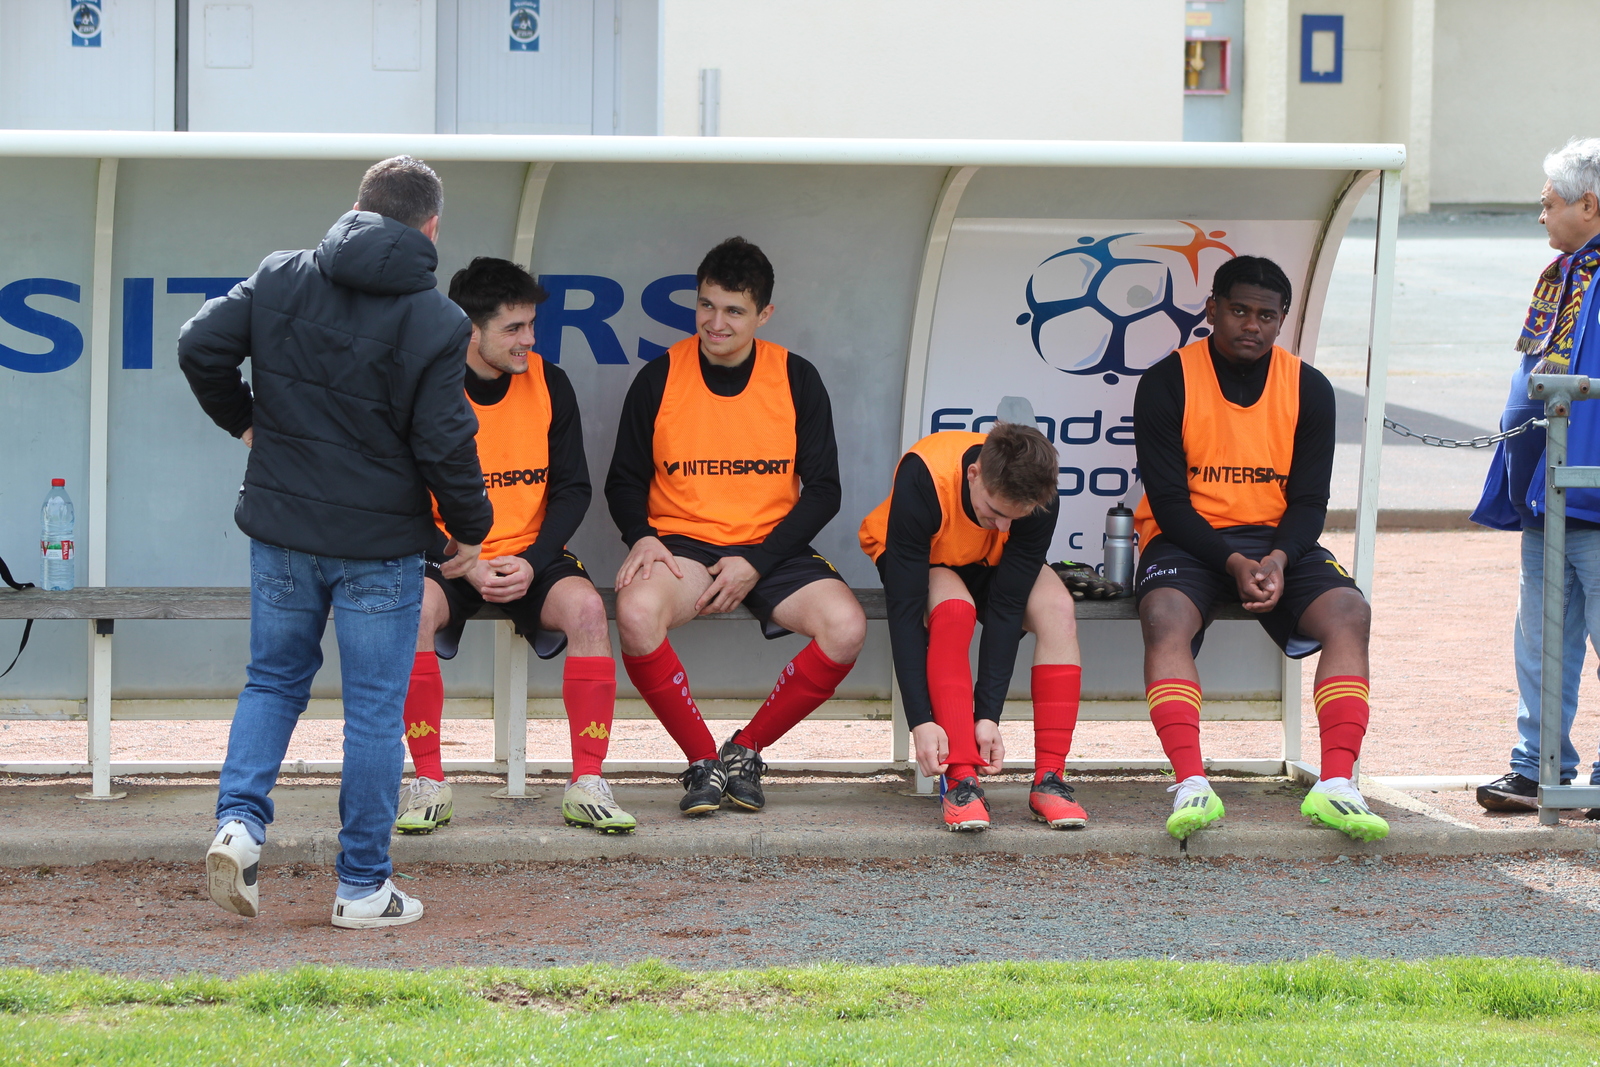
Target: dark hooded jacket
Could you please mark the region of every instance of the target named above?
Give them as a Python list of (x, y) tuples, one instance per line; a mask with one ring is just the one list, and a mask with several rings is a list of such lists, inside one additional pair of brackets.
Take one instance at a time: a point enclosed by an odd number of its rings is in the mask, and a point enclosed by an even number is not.
[[(234, 517), (243, 532), (261, 542), (318, 555), (362, 559), (394, 558), (424, 551), (436, 538), (429, 493), (431, 489), (448, 531), (463, 544), (481, 544), (491, 528), (492, 508), (485, 494), (475, 443), (477, 424), (463, 390), (464, 354), (471, 332), (468, 318), (436, 288), (436, 247), (421, 231), (371, 212), (351, 211), (339, 219), (316, 250), (276, 252), (226, 295), (207, 302), (179, 333), (179, 365), (206, 414), (236, 438), (253, 426), (253, 445)], [(253, 392), (238, 368), (251, 359)]]

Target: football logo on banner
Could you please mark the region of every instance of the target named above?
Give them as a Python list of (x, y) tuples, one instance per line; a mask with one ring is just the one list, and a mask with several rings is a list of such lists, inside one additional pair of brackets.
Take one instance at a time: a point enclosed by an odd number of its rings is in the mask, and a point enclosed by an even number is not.
[(103, 16), (101, 0), (70, 0), (72, 37), (71, 44), (75, 47), (102, 47)]
[(540, 51), (540, 0), (509, 0), (509, 50), (514, 52), (521, 51)]
[[(1315, 246), (1318, 223), (1299, 220), (1139, 220), (963, 218), (953, 224), (935, 305), (919, 424), (908, 429), (915, 437), (944, 430), (984, 432), (997, 421), (1000, 398), (1017, 395), (1030, 401), (1039, 429), (1057, 449), (1061, 511), (1051, 557), (1099, 561), (1106, 509), (1121, 500), (1131, 506), (1143, 495), (1132, 422), (1133, 400), (1141, 375), (1176, 349), (1210, 335), (1204, 309), (1215, 269), (1238, 252), (1276, 259), (1302, 289)], [(1295, 335), (1292, 316), (1286, 338)]]

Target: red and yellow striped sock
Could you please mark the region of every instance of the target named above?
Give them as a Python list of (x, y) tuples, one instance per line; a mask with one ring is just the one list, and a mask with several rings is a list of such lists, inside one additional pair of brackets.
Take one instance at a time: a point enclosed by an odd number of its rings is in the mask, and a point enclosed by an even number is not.
[(1322, 754), (1321, 775), (1323, 779), (1351, 777), (1370, 718), (1368, 679), (1357, 676), (1336, 676), (1325, 679), (1315, 687), (1314, 698), (1319, 727)]
[(1162, 679), (1147, 687), (1147, 697), (1151, 718), (1165, 753), (1172, 764), (1176, 780), (1180, 782), (1191, 776), (1205, 776), (1200, 743), (1199, 720), (1202, 693), (1198, 684), (1184, 679)]

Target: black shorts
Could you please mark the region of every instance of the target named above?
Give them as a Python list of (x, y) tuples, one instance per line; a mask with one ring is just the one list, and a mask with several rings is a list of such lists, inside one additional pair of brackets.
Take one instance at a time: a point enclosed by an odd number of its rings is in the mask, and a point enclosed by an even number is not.
[[(536, 573), (526, 594), (516, 601), (496, 605), (513, 623), (518, 634), (526, 638), (540, 659), (550, 659), (561, 653), (567, 645), (567, 637), (563, 632), (540, 629), (539, 622), (545, 600), (554, 584), (566, 578), (580, 577), (593, 583), (582, 562), (570, 552), (564, 550), (552, 563)], [(465, 578), (445, 579), (440, 571), (444, 557), (428, 552), (425, 556), (425, 577), (437, 583), (444, 593), (449, 607), (449, 621), (434, 637), (436, 655), (443, 659), (453, 659), (457, 653), (465, 624), (485, 603), (478, 591)]]
[[(1323, 593), (1338, 588), (1357, 589), (1356, 583), (1326, 548), (1317, 544), (1285, 568), (1283, 593), (1275, 609), (1257, 618), (1267, 633), (1286, 655), (1297, 660), (1318, 651), (1321, 645), (1298, 631), (1300, 615)], [(1219, 604), (1238, 600), (1236, 583), (1226, 572), (1214, 570), (1168, 539), (1158, 536), (1140, 553), (1136, 596), (1141, 599), (1152, 589), (1174, 588), (1188, 596), (1204, 618), (1191, 646), (1196, 655)], [(1254, 561), (1270, 553), (1277, 529), (1265, 526), (1231, 527), (1217, 531), (1232, 549)]]
[[(788, 635), (790, 631), (771, 621), (771, 614), (784, 600), (803, 587), (824, 579), (842, 580), (833, 565), (807, 544), (762, 575), (743, 600), (743, 604), (761, 622), (763, 635), (769, 640)], [(674, 555), (690, 559), (708, 568), (727, 556), (746, 556), (760, 545), (715, 545), (677, 534), (666, 534), (659, 538)]]
[[(964, 565), (932, 564), (933, 567), (941, 567), (951, 571), (960, 579), (972, 597), (980, 624), (987, 625), (989, 592), (996, 567), (982, 562)], [(880, 555), (878, 563), (880, 578), (884, 578), (884, 557)]]

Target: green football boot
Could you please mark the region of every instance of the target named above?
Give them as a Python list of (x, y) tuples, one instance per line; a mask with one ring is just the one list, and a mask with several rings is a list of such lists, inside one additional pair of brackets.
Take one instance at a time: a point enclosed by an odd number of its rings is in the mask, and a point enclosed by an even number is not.
[(1169, 788), (1168, 792), (1176, 792), (1173, 812), (1166, 821), (1166, 829), (1171, 836), (1180, 841), (1213, 823), (1224, 816), (1226, 810), (1205, 777), (1196, 775), (1185, 779), (1180, 783)]
[(600, 775), (583, 775), (568, 785), (563, 797), (562, 809), (565, 822), (571, 826), (589, 828), (608, 834), (630, 833), (636, 829), (637, 822), (634, 816), (620, 808), (615, 801), (608, 783)]
[(1389, 832), (1389, 825), (1382, 817), (1372, 812), (1349, 779), (1339, 778), (1320, 781), (1307, 795), (1301, 805), (1301, 813), (1315, 822), (1340, 831), (1353, 839), (1361, 841), (1375, 841), (1385, 838)]
[(429, 833), (449, 823), (453, 815), (453, 797), (450, 785), (425, 777), (419, 777), (402, 786), (399, 801), (400, 811), (394, 826), (395, 832), (412, 834)]

